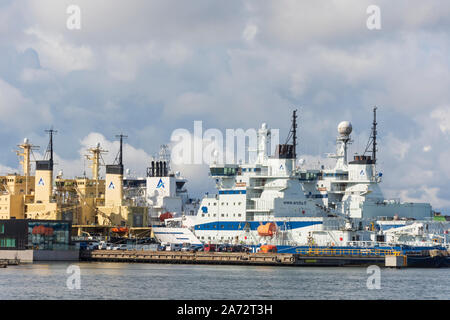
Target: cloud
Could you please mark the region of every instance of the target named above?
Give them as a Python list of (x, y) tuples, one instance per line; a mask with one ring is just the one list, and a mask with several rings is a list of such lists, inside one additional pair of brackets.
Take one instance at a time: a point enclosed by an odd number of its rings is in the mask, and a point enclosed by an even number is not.
[(444, 107), (440, 107), (436, 109), (431, 112), (431, 118), (437, 122), (439, 126), (439, 129), (445, 134), (450, 133), (450, 106), (446, 106)]
[(30, 39), (20, 45), (24, 48), (31, 47), (39, 52), (42, 66), (56, 71), (65, 73), (78, 70), (84, 70), (92, 68), (95, 62), (93, 53), (90, 47), (85, 45), (80, 46), (76, 46), (66, 41), (61, 34), (51, 34), (41, 30), (39, 27), (32, 27), (25, 30), (25, 34), (30, 36)]
[(36, 127), (43, 122), (49, 122), (52, 118), (49, 107), (48, 105), (36, 103), (23, 95), (21, 91), (0, 78), (0, 114), (2, 115), (0, 118), (0, 123), (7, 127), (16, 129), (21, 129), (20, 131), (28, 127)]
[(0, 164), (0, 175), (5, 175), (10, 174), (19, 173), (23, 174), (23, 172), (21, 168), (13, 168), (6, 166), (4, 166)]
[(258, 29), (257, 25), (252, 24), (248, 24), (245, 28), (242, 34), (243, 39), (250, 42), (251, 41), (254, 39), (258, 32)]

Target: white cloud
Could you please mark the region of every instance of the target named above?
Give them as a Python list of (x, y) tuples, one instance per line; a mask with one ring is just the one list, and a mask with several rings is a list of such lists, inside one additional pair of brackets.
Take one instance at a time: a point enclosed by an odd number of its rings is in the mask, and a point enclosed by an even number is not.
[(37, 127), (41, 124), (50, 122), (52, 118), (49, 106), (47, 105), (33, 102), (30, 98), (24, 97), (21, 91), (0, 78), (0, 114), (2, 115), (0, 118), (0, 123), (9, 127), (13, 127), (16, 131), (19, 127), (22, 131), (27, 128)]
[(432, 203), (434, 208), (441, 208), (450, 207), (450, 200), (444, 199), (438, 196), (439, 188), (434, 187), (430, 188), (425, 186), (423, 186), (418, 190), (421, 196), (417, 197), (411, 197), (408, 190), (402, 190), (400, 193), (400, 197), (402, 201), (407, 202), (415, 202), (428, 203)]
[(127, 82), (136, 80), (137, 73), (146, 66), (163, 62), (170, 66), (176, 66), (182, 64), (191, 54), (190, 49), (181, 43), (176, 43), (162, 44), (154, 42), (136, 43), (124, 45), (114, 45), (105, 47), (98, 55), (104, 58), (105, 63), (104, 67), (109, 75), (114, 79)]
[(93, 68), (95, 62), (94, 55), (90, 47), (85, 45), (77, 46), (66, 41), (62, 34), (53, 34), (46, 32), (35, 26), (25, 30), (25, 34), (31, 36), (19, 46), (23, 49), (30, 47), (34, 48), (39, 54), (41, 63), (44, 68), (49, 68), (56, 71), (65, 73), (77, 70), (87, 70)]
[(8, 166), (5, 166), (0, 164), (0, 175), (5, 175), (10, 174), (19, 173), (23, 174), (22, 170), (18, 168), (12, 168)]
[(443, 106), (432, 111), (431, 114), (431, 118), (435, 120), (438, 124), (440, 129), (444, 134), (449, 133), (450, 133), (450, 106)]
[(389, 149), (389, 152), (393, 155), (399, 160), (403, 160), (408, 152), (412, 144), (406, 141), (403, 141), (394, 136), (390, 135), (386, 138), (386, 143)]
[(258, 32), (258, 26), (253, 24), (248, 24), (245, 28), (242, 34), (243, 39), (247, 41), (253, 41)]

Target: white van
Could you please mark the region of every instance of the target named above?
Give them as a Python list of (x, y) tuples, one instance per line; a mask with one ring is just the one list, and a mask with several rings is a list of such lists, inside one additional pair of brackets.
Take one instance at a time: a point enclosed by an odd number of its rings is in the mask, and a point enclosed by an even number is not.
[(181, 251), (182, 245), (183, 244), (175, 243), (171, 243), (166, 245), (166, 249), (164, 250), (169, 251)]

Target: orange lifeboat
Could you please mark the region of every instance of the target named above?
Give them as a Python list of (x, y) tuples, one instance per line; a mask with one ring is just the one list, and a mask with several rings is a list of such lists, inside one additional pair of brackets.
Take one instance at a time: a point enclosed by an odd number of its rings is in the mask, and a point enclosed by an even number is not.
[(264, 225), (260, 225), (257, 229), (258, 235), (264, 237), (268, 236), (271, 237), (275, 234), (277, 228), (275, 223), (269, 222)]
[(164, 220), (173, 218), (173, 216), (170, 212), (166, 212), (162, 214), (161, 214), (159, 218), (162, 223)]
[(262, 245), (260, 248), (260, 252), (265, 253), (276, 253), (277, 251), (277, 247), (274, 245)]
[(111, 229), (112, 232), (117, 233), (124, 233), (128, 232), (128, 228), (124, 227), (115, 227)]

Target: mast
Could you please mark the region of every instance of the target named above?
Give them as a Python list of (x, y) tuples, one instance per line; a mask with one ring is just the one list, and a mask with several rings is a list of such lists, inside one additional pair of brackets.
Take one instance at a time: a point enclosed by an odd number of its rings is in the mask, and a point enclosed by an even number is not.
[(118, 161), (118, 165), (123, 166), (123, 138), (127, 138), (127, 136), (125, 135), (121, 134), (116, 136), (117, 137), (120, 139), (120, 143), (119, 152), (116, 158), (116, 161)]
[(91, 148), (87, 150), (91, 155), (86, 155), (87, 159), (92, 161), (92, 163), (90, 167), (92, 170), (92, 178), (97, 181), (98, 181), (99, 177), (99, 171), (101, 154), (106, 153), (108, 152), (100, 147), (100, 143), (98, 143), (96, 147), (92, 148)]
[(297, 110), (294, 110), (293, 113), (292, 125), (293, 141), (293, 158), (295, 159), (297, 158), (296, 155), (297, 135), (296, 137), (297, 122), (296, 124), (297, 115), (296, 114)]
[(31, 155), (33, 150), (36, 150), (40, 147), (30, 144), (28, 139), (26, 138), (25, 138), (23, 143), (17, 146), (24, 151), (17, 150), (16, 153), (21, 158), (20, 161), (21, 165), (22, 163), (23, 173), (25, 177), (26, 185), (25, 195), (26, 194), (27, 196), (29, 192), (28, 187), (28, 183), (31, 170), (30, 162), (31, 160)]
[(377, 107), (374, 107), (373, 110), (373, 118), (372, 137), (373, 138), (372, 145), (372, 154), (373, 162), (375, 165), (376, 161), (376, 144), (377, 146), (376, 139), (377, 132), (376, 128), (377, 124), (376, 119), (376, 113)]
[(92, 165), (90, 166), (92, 170), (92, 177), (95, 181), (96, 188), (96, 192), (95, 197), (98, 198), (99, 192), (99, 170), (101, 154), (103, 153), (107, 153), (108, 152), (100, 147), (100, 143), (98, 143), (96, 147), (88, 149), (91, 155), (86, 155), (87, 159), (92, 161)]
[(365, 150), (363, 154), (365, 155), (370, 150), (369, 148), (371, 144), (372, 146), (372, 158), (371, 160), (373, 164), (376, 164), (376, 157), (377, 145), (376, 138), (377, 134), (377, 130), (376, 113), (377, 107), (374, 107), (373, 110), (373, 116), (372, 131), (367, 145)]
[(17, 146), (23, 151), (18, 150), (16, 153), (21, 158), (20, 161), (21, 165), (22, 165), (24, 176), (29, 176), (31, 171), (31, 167), (30, 165), (31, 159), (31, 155), (33, 150), (36, 150), (40, 147), (30, 144), (28, 139), (26, 138), (25, 138), (23, 143)]
[[(297, 135), (297, 110), (293, 110), (292, 120), (292, 124), (287, 138), (285, 144), (277, 146), (281, 149), (277, 151), (279, 155), (284, 154), (284, 156), (287, 156), (295, 161), (296, 159), (296, 155)], [(292, 138), (292, 144), (289, 144), (289, 142)], [(284, 149), (284, 151), (281, 150)]]
[(53, 135), (57, 133), (57, 131), (52, 129), (45, 130), (45, 132), (49, 134), (49, 144), (47, 148), (46, 155), (46, 157), (49, 156), (49, 163), (51, 168), (53, 168), (53, 163), (54, 165), (53, 158)]

